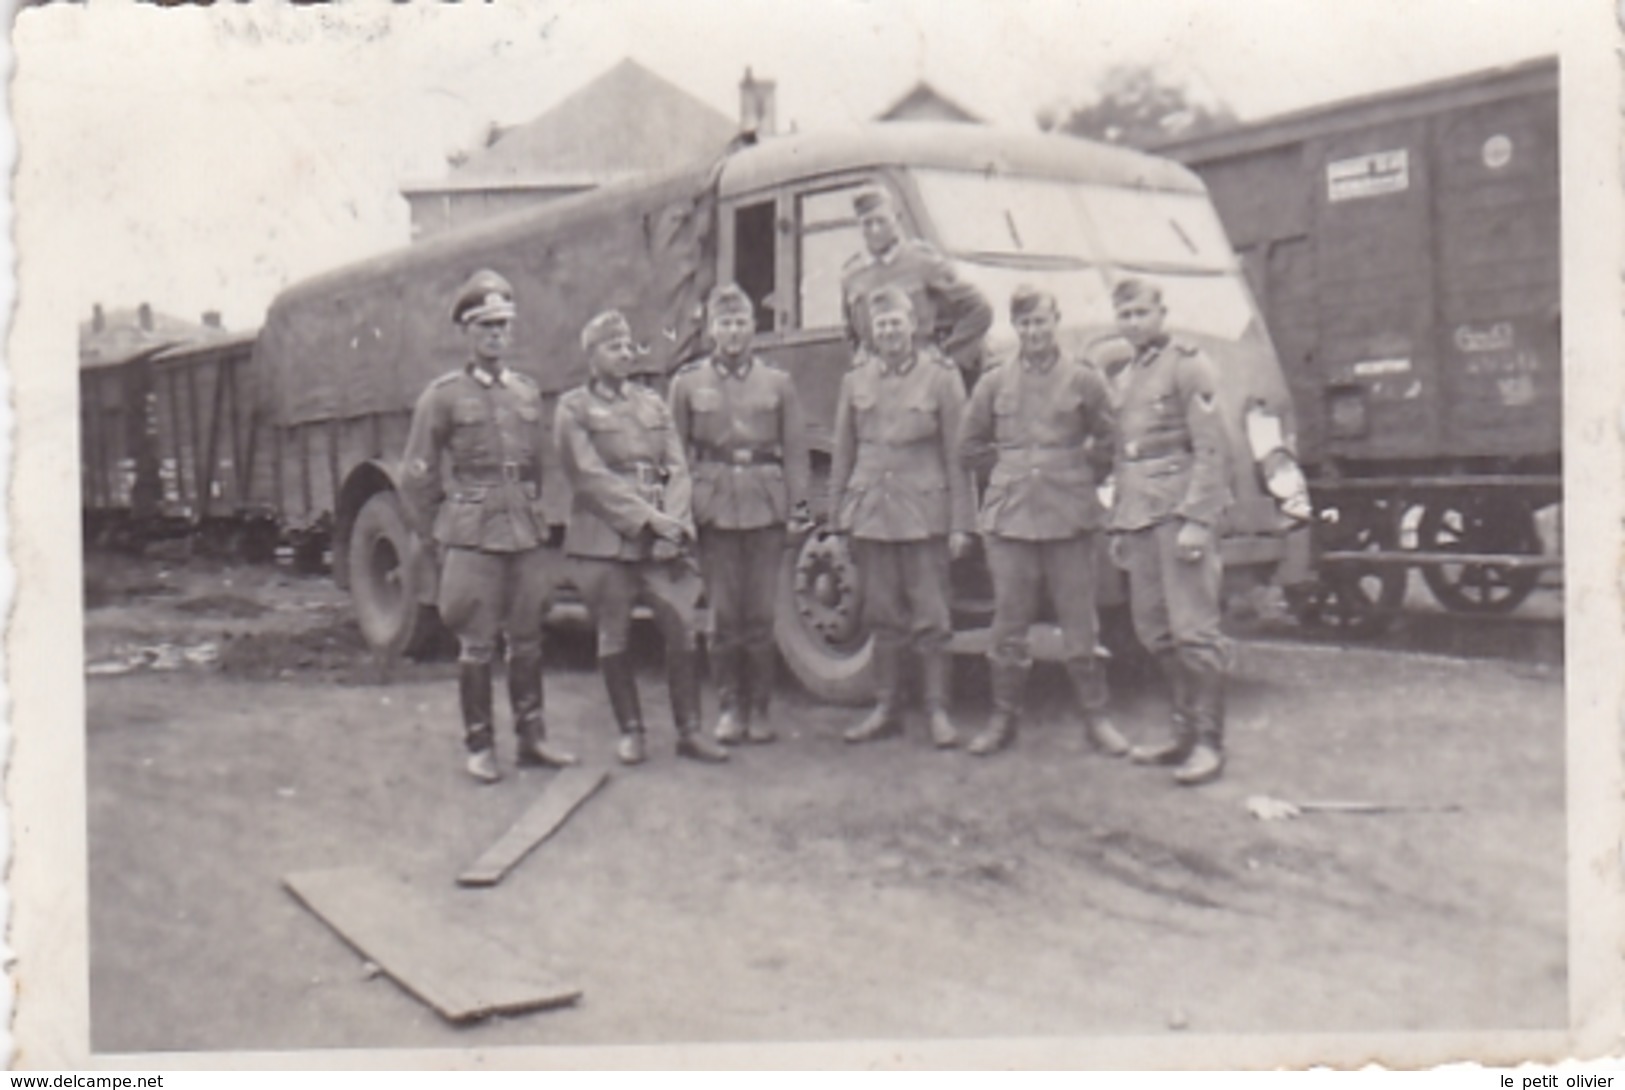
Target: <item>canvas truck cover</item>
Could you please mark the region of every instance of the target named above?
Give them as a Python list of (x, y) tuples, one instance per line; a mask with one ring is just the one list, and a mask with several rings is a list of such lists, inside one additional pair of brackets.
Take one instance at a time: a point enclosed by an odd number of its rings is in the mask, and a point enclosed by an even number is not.
[(501, 217), (303, 282), (275, 299), (256, 347), (254, 367), (258, 405), (268, 421), (279, 427), (410, 410), (429, 381), (465, 363), (467, 349), (449, 314), (455, 292), (472, 273), (486, 267), (506, 277), (514, 287), (518, 312), (509, 366), (534, 378), (549, 398), (586, 380), (587, 370), (579, 330), (595, 313), (614, 307), (627, 314), (639, 344), (668, 370), (698, 351), (704, 299), (715, 275), (715, 171), (701, 171), (612, 187)]

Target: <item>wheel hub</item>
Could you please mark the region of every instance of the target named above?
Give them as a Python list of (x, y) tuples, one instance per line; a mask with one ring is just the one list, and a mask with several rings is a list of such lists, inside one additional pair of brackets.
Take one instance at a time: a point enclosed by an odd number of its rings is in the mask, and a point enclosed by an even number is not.
[(860, 631), (859, 598), (856, 568), (844, 543), (836, 536), (821, 532), (808, 537), (798, 557), (795, 572), (795, 603), (797, 611), (806, 627), (828, 643), (838, 645), (854, 641)]

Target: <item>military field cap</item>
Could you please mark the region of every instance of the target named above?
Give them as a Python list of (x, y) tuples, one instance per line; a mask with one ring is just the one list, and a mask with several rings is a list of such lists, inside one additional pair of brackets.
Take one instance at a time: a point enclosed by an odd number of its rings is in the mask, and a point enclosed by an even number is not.
[(885, 190), (877, 187), (869, 187), (860, 191), (854, 196), (853, 204), (856, 214), (860, 216), (891, 207), (891, 195)]
[(1046, 305), (1058, 312), (1058, 304), (1052, 292), (1029, 285), (1020, 285), (1012, 294), (1010, 309), (1012, 320), (1019, 319)]
[(483, 269), (473, 274), (458, 292), (452, 310), (453, 322), (459, 325), (490, 319), (512, 319), (516, 313), (512, 288), (508, 281), (494, 271)]
[(1160, 304), (1162, 300), (1160, 288), (1147, 280), (1131, 277), (1119, 281), (1113, 288), (1112, 295), (1113, 303), (1119, 305), (1135, 299), (1144, 299)]
[(600, 313), (592, 318), (584, 327), (581, 334), (581, 343), (584, 350), (590, 352), (599, 345), (624, 337), (628, 338), (632, 336), (630, 325), (624, 315), (616, 309)]
[(754, 306), (749, 296), (737, 284), (729, 283), (715, 287), (709, 295), (707, 302), (707, 312), (712, 318), (729, 314), (743, 314), (748, 316), (754, 314)]
[(895, 286), (884, 286), (871, 292), (866, 298), (871, 317), (884, 313), (894, 312), (913, 313), (913, 303), (907, 292)]

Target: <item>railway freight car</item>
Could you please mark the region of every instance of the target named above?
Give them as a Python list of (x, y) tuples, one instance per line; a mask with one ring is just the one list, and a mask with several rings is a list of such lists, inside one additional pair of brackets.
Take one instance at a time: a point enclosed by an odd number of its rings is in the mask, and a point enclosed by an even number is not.
[(1294, 601), (1302, 618), (1354, 628), (1380, 625), (1404, 598), (1408, 568), (1418, 568), (1437, 599), (1449, 609), (1471, 612), (1511, 611), (1530, 593), (1543, 569), (1560, 565), (1537, 532), (1536, 513), (1561, 501), (1560, 208), (1558, 70), (1555, 59), (1537, 62), (1301, 112), (1157, 149), (1193, 168), (1206, 183), (1265, 317), (1298, 408), (1299, 452), (1311, 479), (1320, 581)]

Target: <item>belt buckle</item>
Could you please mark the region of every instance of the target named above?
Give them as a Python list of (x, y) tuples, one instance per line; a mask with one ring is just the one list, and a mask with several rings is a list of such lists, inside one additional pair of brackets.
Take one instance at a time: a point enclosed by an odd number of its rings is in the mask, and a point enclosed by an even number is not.
[(504, 481), (508, 483), (519, 483), (521, 479), (521, 468), (518, 463), (506, 462), (501, 465), (501, 475)]
[(752, 460), (753, 452), (745, 448), (736, 448), (731, 452), (730, 457), (731, 462), (738, 466), (749, 465)]
[(1124, 444), (1124, 454), (1127, 459), (1133, 460), (1139, 458), (1140, 447), (1138, 442), (1130, 441)]

